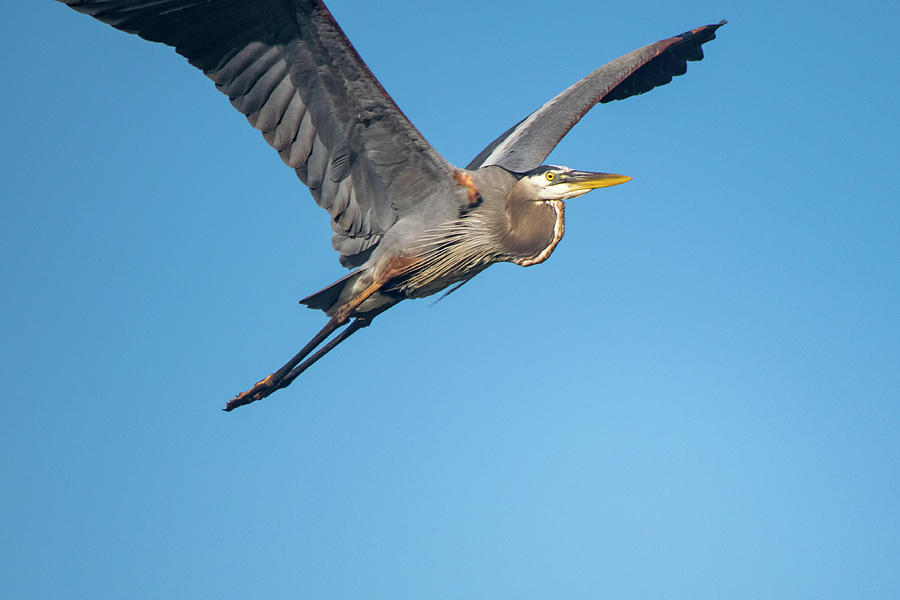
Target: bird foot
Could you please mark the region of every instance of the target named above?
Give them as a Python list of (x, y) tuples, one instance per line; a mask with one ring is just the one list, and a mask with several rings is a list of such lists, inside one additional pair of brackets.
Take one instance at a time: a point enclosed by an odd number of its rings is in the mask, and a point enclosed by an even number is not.
[(227, 412), (244, 405), (263, 399), (275, 391), (279, 388), (276, 381), (273, 373), (257, 383), (249, 390), (239, 394), (226, 404), (225, 411)]

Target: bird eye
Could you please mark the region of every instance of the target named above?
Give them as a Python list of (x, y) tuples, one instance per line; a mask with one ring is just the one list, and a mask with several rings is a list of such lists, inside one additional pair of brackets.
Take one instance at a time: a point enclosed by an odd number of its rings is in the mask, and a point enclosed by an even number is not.
[(555, 178), (555, 174), (552, 172), (548, 171), (545, 175), (547, 181), (553, 181)]

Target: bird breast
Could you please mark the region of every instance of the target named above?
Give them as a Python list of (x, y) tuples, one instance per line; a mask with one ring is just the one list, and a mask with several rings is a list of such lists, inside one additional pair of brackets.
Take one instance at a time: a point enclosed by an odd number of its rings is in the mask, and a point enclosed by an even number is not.
[(407, 297), (423, 297), (441, 290), (450, 285), (469, 279), (491, 264), (498, 262), (512, 262), (521, 266), (529, 266), (543, 262), (549, 257), (564, 235), (564, 202), (557, 200), (536, 200), (525, 186), (508, 174), (507, 180), (498, 185), (478, 185), (482, 202), (454, 220), (440, 224), (423, 232), (412, 246), (410, 254), (415, 258), (408, 273), (398, 279), (396, 289)]
[(504, 240), (505, 253), (508, 261), (523, 266), (529, 266), (541, 263), (548, 258), (564, 235), (564, 203), (558, 199), (550, 201), (527, 201), (509, 208), (509, 231)]

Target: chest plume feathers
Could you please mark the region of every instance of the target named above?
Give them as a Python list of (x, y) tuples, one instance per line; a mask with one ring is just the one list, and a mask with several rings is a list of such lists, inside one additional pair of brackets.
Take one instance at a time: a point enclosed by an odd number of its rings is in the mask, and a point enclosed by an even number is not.
[(528, 188), (520, 182), (512, 189), (507, 201), (506, 209), (509, 229), (504, 241), (504, 245), (509, 261), (522, 266), (529, 266), (546, 261), (564, 235), (564, 202), (557, 200), (546, 201), (534, 199), (528, 192)]

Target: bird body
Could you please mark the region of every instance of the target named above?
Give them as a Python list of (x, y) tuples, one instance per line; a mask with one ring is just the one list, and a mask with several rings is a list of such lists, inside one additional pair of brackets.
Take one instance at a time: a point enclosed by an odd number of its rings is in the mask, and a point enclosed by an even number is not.
[(539, 264), (548, 258), (564, 234), (564, 197), (585, 194), (589, 189), (575, 188), (566, 193), (549, 193), (542, 198), (543, 189), (554, 191), (552, 180), (547, 180), (547, 174), (560, 179), (567, 173), (581, 173), (583, 178), (591, 177), (594, 185), (613, 185), (631, 179), (625, 176), (577, 172), (565, 167), (542, 167), (527, 175), (518, 175), (495, 165), (456, 176), (467, 183), (461, 185), (472, 190), (477, 199), (455, 212), (431, 215), (432, 221), (424, 221), (421, 214), (408, 222), (401, 221), (387, 231), (384, 238), (355, 277), (336, 283), (348, 289), (325, 305), (310, 298), (301, 301), (308, 306), (322, 309), (329, 315), (376, 280), (393, 265), (402, 264), (400, 272), (393, 274), (379, 290), (354, 310), (356, 315), (377, 312), (404, 299), (425, 297), (441, 291), (451, 285), (467, 281), (493, 263), (510, 262), (523, 266)]
[(398, 282), (399, 289), (409, 298), (426, 296), (441, 291), (449, 285), (467, 280), (494, 262), (509, 261), (524, 265), (535, 264), (547, 257), (562, 235), (563, 208), (561, 202), (537, 200), (529, 194), (528, 178), (519, 177), (501, 167), (491, 166), (469, 173), (474, 187), (478, 192), (478, 200), (472, 205), (464, 208), (460, 214), (424, 229), (410, 246), (414, 259), (409, 273)]
[(330, 214), (333, 244), (342, 265), (354, 271), (301, 302), (330, 316), (328, 323), (286, 365), (228, 403), (226, 411), (253, 402), (289, 385), (299, 374), (385, 310), (403, 300), (428, 296), (462, 284), (497, 261), (529, 266), (545, 261), (563, 237), (565, 201), (595, 189), (629, 181), (628, 177), (542, 164), (554, 147), (592, 106), (646, 92), (685, 72), (687, 62), (702, 59), (702, 47), (725, 22), (703, 26), (640, 48), (594, 70), (500, 135), (462, 169), (451, 164), (434, 150), (394, 103), (353, 48), (321, 0), (60, 0), (73, 8), (130, 33), (172, 46), (206, 74), (308, 187), (315, 201)]

